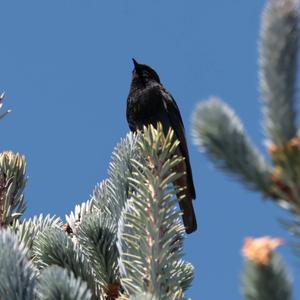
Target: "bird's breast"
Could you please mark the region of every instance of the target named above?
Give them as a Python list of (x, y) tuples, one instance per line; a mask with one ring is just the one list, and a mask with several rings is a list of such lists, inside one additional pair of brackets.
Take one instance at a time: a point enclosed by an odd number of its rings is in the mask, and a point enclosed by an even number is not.
[(159, 88), (155, 87), (150, 87), (152, 88), (147, 88), (131, 93), (128, 98), (127, 105), (127, 119), (130, 124), (134, 124), (136, 129), (140, 129), (144, 125), (151, 124), (156, 125), (156, 122), (159, 121), (159, 117), (164, 110), (164, 106), (161, 92), (160, 92)]

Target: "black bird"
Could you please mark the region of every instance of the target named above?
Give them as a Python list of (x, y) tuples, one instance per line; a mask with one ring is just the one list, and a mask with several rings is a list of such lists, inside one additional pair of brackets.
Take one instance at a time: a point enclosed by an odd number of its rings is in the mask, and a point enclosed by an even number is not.
[(180, 208), (183, 213), (183, 222), (185, 227), (186, 233), (191, 233), (197, 229), (196, 218), (193, 207), (192, 200), (196, 198), (188, 152), (183, 123), (178, 106), (172, 96), (163, 86), (157, 73), (152, 68), (147, 65), (137, 63), (133, 58), (134, 67), (130, 89), (127, 101), (127, 120), (131, 131), (142, 130), (143, 126), (151, 124), (156, 127), (158, 122), (161, 122), (165, 133), (167, 133), (170, 127), (174, 130), (175, 136), (180, 142), (179, 147), (180, 155), (186, 159), (176, 167), (176, 172), (185, 172), (187, 173), (174, 183), (180, 187), (187, 187), (176, 196), (180, 197), (185, 196), (179, 202)]

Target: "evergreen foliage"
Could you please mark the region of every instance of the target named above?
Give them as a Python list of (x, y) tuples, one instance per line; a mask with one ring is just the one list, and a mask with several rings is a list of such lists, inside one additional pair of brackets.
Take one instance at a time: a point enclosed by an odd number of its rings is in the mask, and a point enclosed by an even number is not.
[(75, 210), (65, 217), (68, 223), (64, 225), (60, 219), (54, 216), (36, 216), (27, 220), (18, 220), (25, 206), (22, 192), (26, 182), (25, 171), (25, 161), (23, 157), (11, 153), (0, 156), (0, 171), (9, 175), (9, 184), (13, 183), (11, 188), (3, 191), (3, 199), (8, 199), (4, 207), (5, 225), (12, 229), (0, 231), (0, 252), (2, 281), (0, 285), (0, 297), (4, 299), (118, 299), (184, 299), (184, 292), (191, 283), (193, 275), (193, 267), (182, 260), (184, 229), (178, 218), (180, 214), (177, 209), (178, 200), (176, 195), (177, 187), (172, 185), (175, 180), (184, 174), (176, 174), (173, 169), (183, 158), (175, 155), (179, 142), (174, 140), (174, 134), (172, 130), (164, 137), (162, 126), (158, 125), (157, 129), (151, 126), (136, 134), (129, 133), (114, 150), (109, 168), (109, 177), (97, 185), (90, 199), (80, 205), (76, 205)]
[(36, 279), (36, 272), (34, 267), (27, 257), (27, 249), (24, 245), (19, 243), (16, 235), (11, 232), (11, 230), (5, 229), (0, 230), (0, 295), (2, 300), (30, 300), (34, 299), (34, 291)]
[(116, 224), (113, 223), (111, 219), (103, 217), (101, 214), (94, 213), (87, 216), (80, 225), (78, 236), (78, 241), (81, 246), (86, 257), (93, 267), (98, 284), (101, 286), (102, 290), (108, 289), (109, 285), (120, 285), (120, 279), (118, 261), (119, 255), (116, 243), (117, 238), (116, 233)]
[(217, 98), (213, 98), (198, 105), (194, 116), (193, 131), (194, 141), (204, 149), (209, 157), (215, 164), (219, 168), (228, 172), (239, 179), (249, 188), (254, 190), (263, 191), (265, 194), (270, 195), (272, 168), (267, 163), (263, 157), (250, 141), (246, 134), (240, 121), (230, 107)]
[(151, 125), (148, 130), (144, 127), (144, 133), (138, 143), (141, 155), (145, 159), (141, 162), (132, 159), (133, 170), (130, 184), (135, 191), (126, 205), (119, 223), (118, 242), (122, 279), (122, 285), (128, 294), (132, 294), (143, 291), (155, 296), (159, 299), (182, 299), (184, 291), (191, 282), (193, 267), (181, 261), (184, 228), (179, 219), (179, 212), (174, 208), (177, 202), (176, 195), (176, 187), (169, 185), (183, 175), (170, 171), (184, 159), (176, 155), (176, 150), (180, 142), (173, 142), (173, 136), (174, 132), (170, 129), (166, 137), (163, 134), (163, 130), (160, 125), (156, 131)]
[(25, 204), (23, 192), (26, 182), (26, 167), (25, 158), (19, 154), (15, 154), (12, 152), (4, 152), (0, 154), (0, 219), (0, 225), (5, 226), (10, 224), (17, 220), (23, 213), (25, 210)]
[(38, 299), (45, 300), (51, 300), (55, 299), (62, 300), (91, 300), (91, 292), (88, 290), (86, 282), (82, 281), (80, 278), (76, 278), (72, 272), (68, 272), (66, 269), (56, 266), (51, 266), (43, 271), (39, 277), (39, 281), (36, 287), (36, 294)]
[(299, 19), (297, 9), (297, 1), (293, 0), (270, 0), (267, 4), (263, 14), (260, 38), (260, 45), (259, 49), (260, 55), (260, 87), (263, 103), (263, 121), (266, 137), (273, 143), (278, 146), (284, 146), (293, 138), (297, 136), (296, 114), (295, 107), (295, 87), (297, 67), (297, 57), (299, 37), (299, 31), (298, 27)]
[(300, 139), (297, 133), (295, 118), (296, 118), (295, 105), (295, 87), (297, 60), (298, 38), (299, 34), (297, 4), (295, 0), (269, 0), (263, 14), (260, 44), (260, 84), (263, 100), (263, 124), (267, 140), (269, 154), (273, 162), (273, 166), (268, 164), (261, 153), (253, 146), (245, 132), (241, 122), (230, 107), (220, 100), (212, 99), (198, 105), (193, 118), (193, 130), (194, 142), (204, 150), (215, 165), (235, 175), (248, 187), (260, 191), (265, 195), (275, 200), (280, 204), (299, 215), (300, 202), (299, 185), (300, 172), (298, 167), (300, 163), (300, 154), (299, 149)]
[[(20, 218), (25, 210), (24, 190), (26, 183), (26, 161), (22, 155), (11, 152), (0, 153), (0, 299), (7, 300), (89, 300), (184, 300), (186, 291), (193, 281), (193, 266), (183, 260), (184, 227), (181, 223), (177, 196), (180, 189), (173, 183), (183, 174), (174, 172), (175, 167), (185, 158), (178, 156), (178, 143), (171, 128), (165, 136), (162, 126), (158, 124), (156, 129), (152, 126), (144, 127), (143, 132), (129, 133), (114, 149), (108, 172), (108, 178), (97, 184), (90, 198), (85, 202), (75, 207), (66, 218), (67, 223), (63, 225), (60, 217), (39, 215), (27, 220)], [(263, 15), (260, 45), (260, 88), (262, 96), (263, 124), (272, 164), (256, 149), (245, 132), (241, 122), (230, 107), (216, 97), (198, 106), (193, 117), (193, 134), (195, 143), (201, 147), (217, 167), (232, 174), (249, 188), (263, 193), (291, 212), (295, 217), (294, 223), (284, 223), (295, 235), (300, 236), (300, 167), (300, 138), (297, 130), (295, 105), (295, 89), (298, 45), (299, 36), (297, 0), (269, 0)], [(269, 249), (270, 259), (265, 265), (247, 259), (242, 277), (242, 291), (245, 300), (292, 300), (291, 281), (278, 254)], [(0, 94), (0, 109), (3, 104), (4, 94)], [(0, 115), (0, 119), (8, 114), (9, 110)], [(296, 245), (295, 250), (300, 252), (300, 247)]]
[[(213, 98), (198, 105), (193, 116), (192, 125), (192, 132), (195, 144), (205, 153), (215, 166), (235, 176), (248, 188), (261, 192), (263, 196), (273, 200), (283, 208), (291, 212), (296, 220), (285, 226), (299, 237), (300, 203), (300, 138), (298, 134), (296, 119), (295, 98), (298, 48), (299, 36), (299, 15), (297, 6), (298, 0), (268, 0), (262, 16), (262, 22), (259, 47), (260, 80), (259, 84), (262, 98), (263, 126), (267, 145), (272, 164), (269, 164), (262, 154), (256, 149), (245, 132), (242, 123), (231, 108), (221, 100)], [(269, 266), (259, 266), (252, 262), (248, 262), (244, 271), (243, 280), (243, 292), (245, 299), (257, 300), (280, 299), (291, 299), (291, 284), (278, 257), (275, 253)]]
[(28, 249), (31, 249), (35, 238), (38, 233), (48, 228), (61, 228), (63, 224), (59, 217), (52, 216), (48, 215), (44, 217), (43, 217), (42, 213), (41, 215), (30, 218), (28, 220), (24, 219), (22, 222), (18, 220), (12, 224), (12, 229), (14, 229), (19, 241), (25, 245)]
[(264, 300), (292, 300), (291, 289), (291, 282), (280, 256), (276, 253), (273, 253), (269, 265), (260, 265), (248, 260), (245, 263), (242, 279), (242, 290), (245, 300), (255, 300), (259, 299)]

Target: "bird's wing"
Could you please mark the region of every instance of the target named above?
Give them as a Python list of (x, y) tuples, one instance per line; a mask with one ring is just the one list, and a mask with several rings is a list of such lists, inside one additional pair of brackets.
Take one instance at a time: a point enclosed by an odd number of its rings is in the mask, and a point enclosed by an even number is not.
[[(167, 111), (172, 117), (171, 121), (181, 126), (180, 130), (182, 130), (184, 136), (184, 126), (183, 121), (181, 116), (180, 111), (175, 100), (169, 92), (164, 89), (161, 90), (163, 96), (164, 102), (165, 107)], [(180, 124), (177, 123), (179, 122)]]
[(180, 112), (176, 102), (172, 96), (164, 89), (161, 89), (162, 96), (164, 103), (165, 108), (167, 112), (169, 120), (177, 138), (180, 142), (180, 147), (182, 154), (185, 158), (187, 170), (187, 175), (189, 183), (190, 192), (193, 199), (196, 197), (194, 185), (193, 183), (192, 172), (190, 164), (189, 155), (185, 136), (184, 127), (184, 126)]

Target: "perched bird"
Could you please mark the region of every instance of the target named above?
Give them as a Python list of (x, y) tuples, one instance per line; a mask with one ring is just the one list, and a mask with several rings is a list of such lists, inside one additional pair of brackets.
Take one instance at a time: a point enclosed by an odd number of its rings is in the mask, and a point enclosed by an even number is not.
[(185, 227), (186, 233), (191, 233), (197, 229), (197, 225), (192, 200), (196, 198), (195, 190), (193, 182), (192, 173), (184, 130), (184, 126), (179, 109), (175, 101), (171, 95), (163, 86), (157, 73), (152, 68), (147, 65), (137, 63), (133, 58), (134, 67), (130, 89), (127, 101), (127, 120), (131, 131), (142, 130), (142, 126), (152, 124), (155, 128), (160, 121), (166, 134), (170, 127), (174, 130), (175, 138), (179, 140), (179, 154), (186, 159), (176, 167), (175, 171), (187, 173), (174, 183), (180, 187), (186, 187), (183, 191), (179, 192), (178, 197), (186, 196), (179, 201), (180, 208), (183, 213), (183, 222)]

